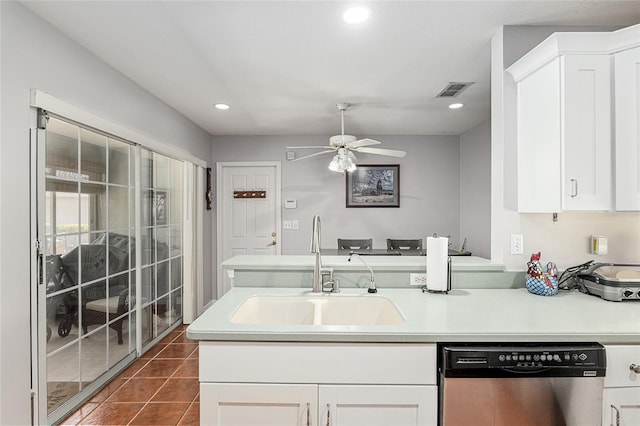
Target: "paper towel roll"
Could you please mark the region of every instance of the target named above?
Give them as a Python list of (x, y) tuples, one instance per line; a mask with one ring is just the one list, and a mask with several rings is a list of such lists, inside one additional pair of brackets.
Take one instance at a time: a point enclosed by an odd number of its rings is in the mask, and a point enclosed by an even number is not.
[(448, 289), (448, 238), (444, 237), (427, 237), (426, 250), (426, 260), (427, 264), (426, 269), (426, 284), (427, 290), (431, 291), (446, 292)]

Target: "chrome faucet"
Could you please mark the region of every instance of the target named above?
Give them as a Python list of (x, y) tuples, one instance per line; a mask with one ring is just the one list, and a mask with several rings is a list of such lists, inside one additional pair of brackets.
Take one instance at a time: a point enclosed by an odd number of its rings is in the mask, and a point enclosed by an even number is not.
[(310, 252), (315, 254), (315, 261), (313, 275), (312, 292), (319, 293), (323, 291), (323, 282), (322, 278), (323, 274), (321, 256), (321, 240), (320, 236), (321, 232), (321, 223), (320, 216), (316, 214), (313, 218), (312, 233)]
[[(316, 214), (313, 218), (312, 236), (311, 243), (310, 252), (315, 254), (315, 259), (313, 277), (312, 292), (316, 293), (320, 293), (324, 292), (324, 287), (331, 285), (331, 293), (339, 293), (340, 291), (339, 282), (337, 278), (333, 279), (333, 270), (330, 268), (322, 268), (321, 251), (321, 241), (320, 237), (321, 229), (321, 225), (320, 216)], [(324, 281), (325, 276), (329, 277), (328, 281)]]
[(370, 281), (368, 291), (368, 293), (377, 293), (377, 289), (375, 284), (375, 280), (373, 271), (369, 266), (362, 258), (359, 254), (353, 251), (352, 250), (349, 254), (348, 262), (351, 262), (352, 257), (355, 256), (369, 269), (370, 273)]

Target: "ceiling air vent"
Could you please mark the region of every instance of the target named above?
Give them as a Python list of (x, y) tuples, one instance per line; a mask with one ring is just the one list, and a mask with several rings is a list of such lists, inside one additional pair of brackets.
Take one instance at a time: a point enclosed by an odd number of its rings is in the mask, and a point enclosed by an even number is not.
[(458, 96), (459, 94), (473, 84), (473, 82), (451, 82), (435, 97), (445, 97), (445, 98)]

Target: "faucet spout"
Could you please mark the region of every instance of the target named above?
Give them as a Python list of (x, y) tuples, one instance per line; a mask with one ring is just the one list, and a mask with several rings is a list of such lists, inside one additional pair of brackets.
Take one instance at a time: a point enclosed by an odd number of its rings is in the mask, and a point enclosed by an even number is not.
[(356, 257), (367, 267), (370, 272), (370, 281), (368, 289), (368, 293), (377, 293), (377, 289), (375, 283), (374, 273), (370, 266), (365, 262), (359, 254), (352, 251), (349, 254), (348, 262), (351, 262), (352, 257)]
[(316, 293), (320, 293), (323, 291), (322, 274), (321, 247), (320, 239), (321, 229), (321, 223), (320, 216), (316, 214), (313, 218), (312, 233), (310, 252), (315, 254), (315, 259), (313, 275), (312, 292)]

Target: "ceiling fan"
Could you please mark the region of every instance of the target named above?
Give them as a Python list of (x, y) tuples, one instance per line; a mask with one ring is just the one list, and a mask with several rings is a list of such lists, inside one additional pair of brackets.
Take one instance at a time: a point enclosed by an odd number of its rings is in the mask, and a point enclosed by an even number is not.
[(335, 153), (334, 157), (328, 166), (330, 170), (338, 172), (350, 172), (355, 170), (357, 160), (353, 151), (358, 152), (402, 158), (407, 154), (403, 151), (378, 148), (373, 148), (370, 146), (382, 143), (369, 138), (359, 139), (356, 136), (344, 134), (344, 113), (351, 105), (345, 102), (341, 102), (336, 104), (337, 109), (341, 112), (341, 134), (330, 137), (328, 146), (291, 146), (286, 149), (325, 149), (325, 150), (303, 156), (292, 161), (297, 161), (308, 158), (329, 153)]

